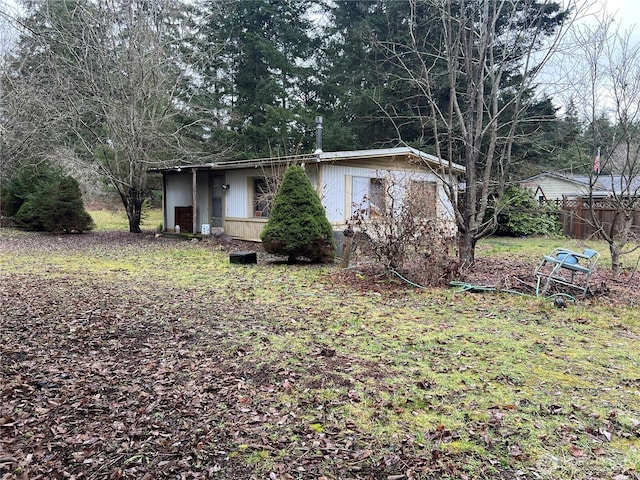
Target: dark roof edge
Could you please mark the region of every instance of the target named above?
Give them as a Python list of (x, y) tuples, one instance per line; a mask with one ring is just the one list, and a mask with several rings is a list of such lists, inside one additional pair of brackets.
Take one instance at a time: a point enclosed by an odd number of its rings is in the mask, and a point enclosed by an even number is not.
[(219, 170), (232, 169), (255, 168), (269, 166), (315, 162), (322, 163), (353, 159), (361, 159), (379, 157), (388, 157), (398, 155), (412, 155), (432, 164), (462, 173), (466, 168), (462, 165), (447, 161), (410, 147), (396, 147), (394, 148), (328, 152), (319, 152), (310, 154), (243, 160), (216, 162), (201, 164), (189, 164), (167, 167), (160, 167), (149, 169), (148, 172), (179, 172), (192, 169), (201, 170)]

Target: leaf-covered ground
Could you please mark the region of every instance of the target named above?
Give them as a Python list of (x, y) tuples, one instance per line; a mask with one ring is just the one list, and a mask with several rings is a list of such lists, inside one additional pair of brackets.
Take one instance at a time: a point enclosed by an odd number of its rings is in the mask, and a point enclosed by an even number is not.
[[(640, 479), (640, 317), (636, 311), (632, 276), (624, 285), (603, 287), (598, 295), (557, 310), (549, 300), (500, 293), (460, 294), (451, 289), (415, 289), (367, 276), (356, 269), (346, 274), (334, 267), (288, 266), (263, 260), (256, 266), (230, 265), (227, 249), (247, 247), (182, 241), (148, 235), (101, 233), (60, 237), (0, 230), (0, 474), (3, 479), (69, 478), (372, 479), (566, 479)], [(481, 259), (474, 281), (492, 285), (531, 267), (527, 262), (493, 258)]]

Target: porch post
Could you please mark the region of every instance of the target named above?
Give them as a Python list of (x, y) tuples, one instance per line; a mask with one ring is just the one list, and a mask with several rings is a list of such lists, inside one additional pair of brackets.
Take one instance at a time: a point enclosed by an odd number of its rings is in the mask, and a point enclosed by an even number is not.
[(197, 172), (197, 168), (192, 168), (192, 233), (196, 234), (197, 230)]
[(167, 188), (167, 177), (166, 172), (162, 172), (162, 177), (163, 181), (162, 198), (163, 223), (163, 231), (169, 231), (168, 221), (167, 202), (167, 194), (166, 196)]

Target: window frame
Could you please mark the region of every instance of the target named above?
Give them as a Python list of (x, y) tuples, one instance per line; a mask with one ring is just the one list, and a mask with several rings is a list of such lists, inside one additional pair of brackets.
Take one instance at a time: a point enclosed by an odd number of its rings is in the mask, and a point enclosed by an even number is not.
[[(368, 220), (382, 217), (386, 213), (387, 205), (387, 180), (383, 177), (357, 176), (351, 176), (350, 181), (351, 185), (351, 189), (347, 192), (350, 197), (350, 208), (351, 218), (359, 218), (362, 220)], [(366, 193), (364, 190), (363, 185), (366, 181)]]
[[(269, 183), (266, 176), (253, 176), (249, 178), (250, 205), (252, 218), (268, 218), (272, 208), (273, 198), (260, 199), (260, 195), (269, 195)], [(263, 185), (262, 191), (257, 190), (259, 183)]]

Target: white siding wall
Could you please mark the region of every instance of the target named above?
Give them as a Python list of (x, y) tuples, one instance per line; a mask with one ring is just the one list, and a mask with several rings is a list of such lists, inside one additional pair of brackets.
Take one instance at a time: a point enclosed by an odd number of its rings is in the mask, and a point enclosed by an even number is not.
[[(248, 218), (253, 216), (249, 214), (249, 203), (248, 178), (255, 172), (252, 170), (233, 170), (226, 172), (226, 182), (229, 184), (229, 188), (226, 192), (226, 208), (225, 217), (238, 218)], [(256, 170), (254, 176), (258, 176), (260, 170)]]
[(562, 199), (564, 195), (569, 196), (588, 195), (588, 187), (583, 187), (573, 182), (565, 181), (559, 178), (547, 177), (542, 177), (536, 181), (548, 200), (557, 199)]
[(320, 194), (320, 190), (318, 187), (319, 181), (319, 172), (320, 166), (316, 163), (310, 163), (305, 166), (305, 172), (309, 178), (312, 185), (315, 190)]
[(190, 206), (192, 203), (192, 178), (190, 174), (184, 173), (175, 174), (167, 174), (165, 178), (166, 184), (166, 198), (164, 203), (166, 209), (165, 216), (167, 224), (163, 227), (167, 230), (172, 230), (175, 225), (175, 206)]
[[(329, 221), (335, 224), (342, 224), (351, 217), (353, 177), (378, 178), (387, 178), (392, 175), (397, 184), (395, 194), (397, 199), (402, 197), (404, 189), (401, 184), (408, 181), (436, 182), (441, 185), (434, 174), (423, 172), (408, 172), (369, 168), (335, 165), (324, 165), (322, 171), (322, 199)], [(453, 215), (453, 209), (443, 188), (439, 185), (439, 195), (442, 205), (438, 205), (438, 213)]]
[(439, 184), (438, 191), (440, 204), (437, 207), (437, 213), (441, 216), (443, 220), (450, 221), (455, 221), (455, 217), (454, 208), (448, 196), (446, 189)]

